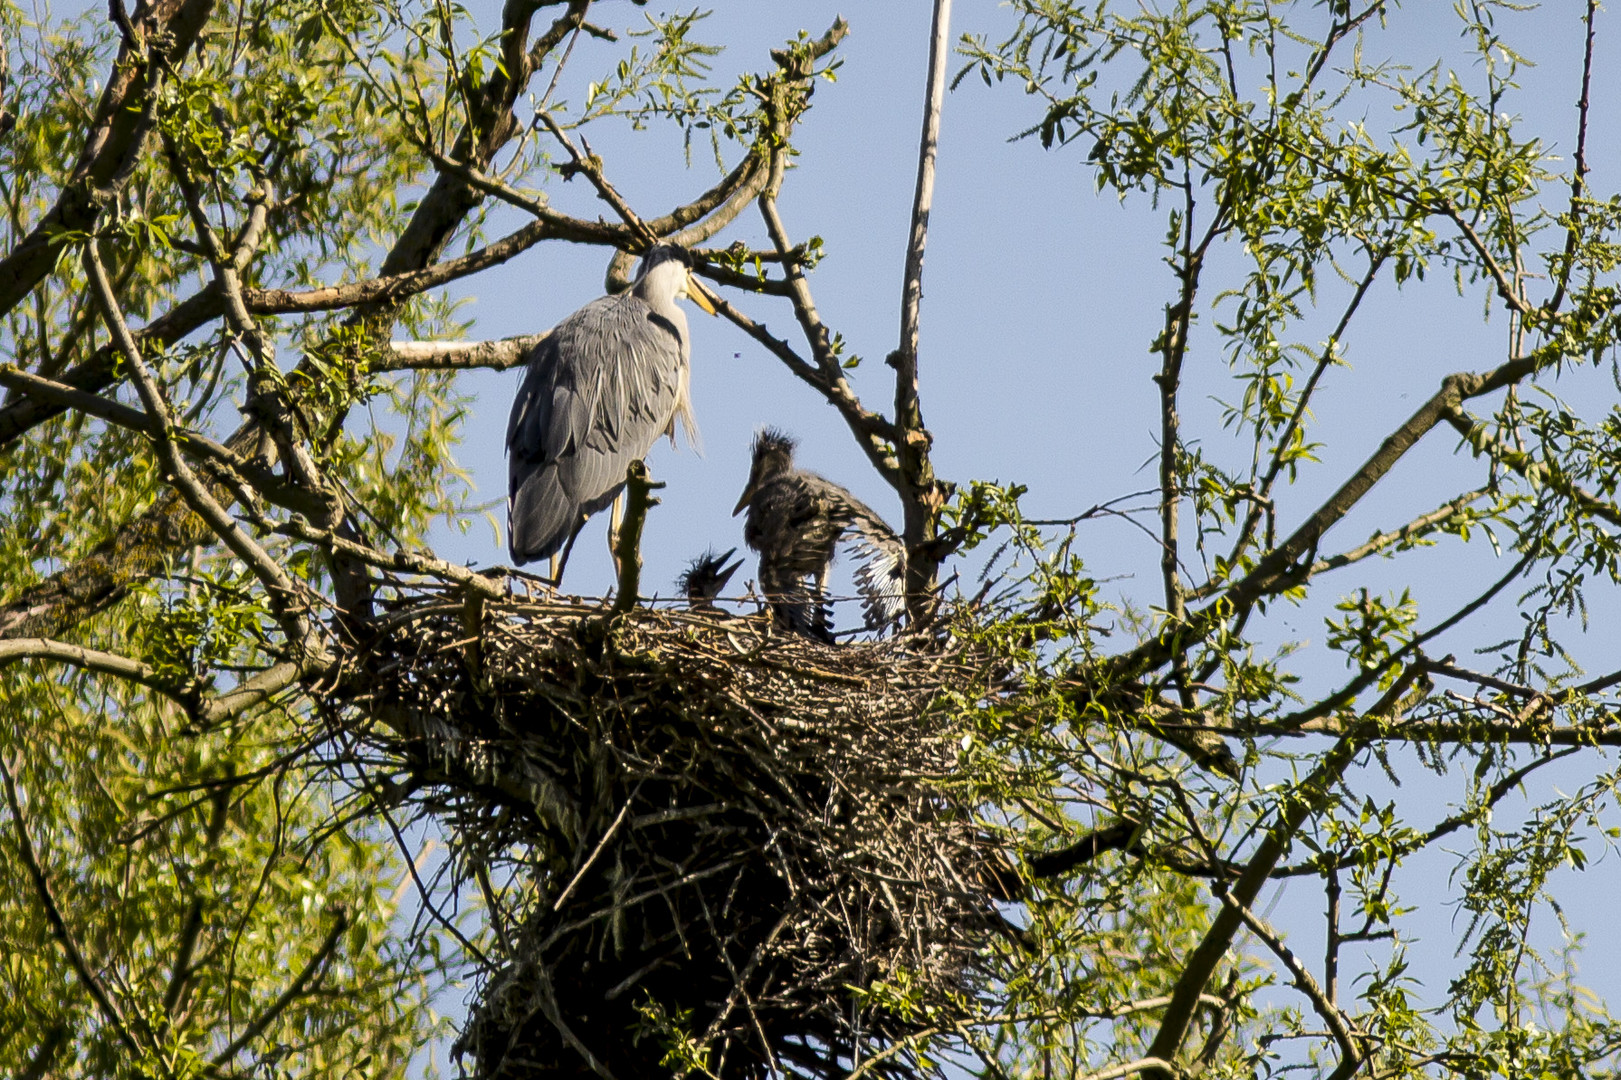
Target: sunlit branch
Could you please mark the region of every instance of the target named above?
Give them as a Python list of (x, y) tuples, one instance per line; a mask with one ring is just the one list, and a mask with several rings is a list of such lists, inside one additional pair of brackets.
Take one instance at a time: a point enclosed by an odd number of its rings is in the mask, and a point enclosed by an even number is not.
[(1529, 454), (1489, 436), (1484, 425), (1472, 418), (1460, 405), (1449, 410), (1444, 418), (1476, 452), (1487, 455), (1491, 460), (1502, 463), (1534, 485), (1545, 485), (1576, 504), (1585, 513), (1621, 528), (1621, 508), (1596, 496), (1570, 481), (1562, 471), (1537, 460)]
[(1308, 969), (1278, 935), (1245, 905), (1239, 903), (1230, 893), (1223, 893), (1220, 898), (1224, 905), (1237, 913), (1251, 933), (1255, 934), (1283, 964), (1293, 978), (1296, 987), (1312, 1004), (1313, 1008), (1329, 1027), (1340, 1050), (1341, 1060), (1331, 1075), (1332, 1080), (1343, 1080), (1356, 1072), (1366, 1055), (1360, 1050), (1356, 1036), (1343, 1012), (1330, 1002)]
[[(1345, 735), (1318, 762), (1311, 774), (1296, 787), (1293, 797), (1280, 806), (1276, 819), (1228, 893), (1238, 906), (1249, 907), (1289, 847), (1303, 822), (1326, 806), (1334, 786), (1366, 741), (1353, 735)], [(1190, 1026), (1199, 999), (1228, 950), (1241, 922), (1233, 906), (1225, 904), (1212, 920), (1212, 925), (1189, 958), (1173, 990), (1172, 1001), (1148, 1052), (1163, 1061), (1174, 1061)], [(1421, 672), (1409, 666), (1365, 716), (1371, 719), (1393, 720), (1400, 716), (1408, 693)], [(1170, 1069), (1160, 1069), (1154, 1074), (1167, 1080), (1175, 1075)]]
[(441, 342), (411, 341), (394, 341), (389, 344), (387, 353), (381, 355), (370, 364), (370, 370), (379, 372), (402, 370), (460, 370), (483, 369), (504, 371), (522, 364), (534, 349), (551, 335), (549, 331), (497, 340)]
[(1228, 565), (1235, 565), (1252, 540), (1264, 504), (1261, 500), (1270, 499), (1274, 485), (1283, 468), (1285, 457), (1304, 418), (1319, 382), (1336, 360), (1338, 346), (1391, 249), (1386, 245), (1378, 250), (1370, 261), (1369, 267), (1342, 312), (1338, 323), (1328, 339), (1302, 390), (1284, 427), (1277, 437), (1271, 458), (1257, 488), (1258, 500), (1252, 504), (1233, 550), (1228, 559)]
[[(324, 508), (324, 503), (317, 495), (285, 483), (270, 469), (257, 462), (247, 459), (201, 433), (177, 427), (174, 432), (176, 444), (183, 453), (223, 470), (264, 498), (300, 513), (319, 514)], [(0, 364), (0, 385), (64, 409), (74, 410), (155, 439), (162, 435), (161, 425), (147, 413), (113, 400), (24, 372), (9, 364)]]
[(184, 703), (187, 689), (159, 675), (155, 668), (144, 662), (120, 655), (71, 643), (36, 637), (0, 638), (0, 668), (21, 660), (49, 660), (64, 663), (86, 671), (110, 676), (146, 687)]
[(1397, 529), (1377, 534), (1358, 547), (1314, 562), (1309, 571), (1310, 577), (1356, 563), (1406, 541), (1420, 537), (1452, 519), (1462, 510), (1490, 494), (1492, 489), (1483, 488), (1463, 494), (1435, 509), (1410, 521)]
[(1595, 23), (1599, 0), (1588, 0), (1585, 16), (1585, 39), (1580, 94), (1577, 104), (1578, 114), (1577, 136), (1567, 213), (1568, 220), (1562, 259), (1558, 265), (1555, 292), (1540, 310), (1548, 314), (1557, 312), (1566, 295), (1579, 240), (1582, 200), (1589, 168), (1586, 155), (1590, 102), (1590, 89), (1595, 39)]

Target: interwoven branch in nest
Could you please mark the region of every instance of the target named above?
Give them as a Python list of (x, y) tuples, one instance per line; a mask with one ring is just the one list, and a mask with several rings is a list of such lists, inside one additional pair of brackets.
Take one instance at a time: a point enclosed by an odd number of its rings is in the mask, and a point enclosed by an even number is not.
[[(975, 988), (976, 961), (997, 918), (988, 895), (988, 842), (953, 789), (961, 732), (940, 702), (943, 690), (969, 691), (987, 677), (970, 656), (937, 640), (909, 639), (833, 647), (771, 632), (765, 620), (639, 609), (621, 618), (579, 606), (507, 603), (475, 607), (424, 597), (401, 607), (349, 694), (382, 750), (413, 772), (426, 807), (455, 831), (467, 867), (513, 871), (523, 900), (496, 913), (512, 954), (490, 975), (461, 1044), (480, 1077), (517, 1077), (540, 1071), (637, 1078), (697, 1064), (720, 1076), (754, 1077), (781, 1070), (818, 1076), (843, 1074), (851, 1060), (959, 1013)], [(906, 1073), (906, 1055), (895, 1054), (886, 1071)]]

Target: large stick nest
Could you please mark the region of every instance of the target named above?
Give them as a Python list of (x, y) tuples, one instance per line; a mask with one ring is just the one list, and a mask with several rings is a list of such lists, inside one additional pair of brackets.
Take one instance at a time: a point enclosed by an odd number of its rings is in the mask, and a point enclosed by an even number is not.
[(401, 604), (351, 689), (382, 751), (412, 774), (415, 798), (454, 832), (465, 877), (523, 900), (495, 911), (502, 963), (488, 974), (459, 1046), (481, 1078), (592, 1073), (626, 1080), (700, 1067), (718, 1076), (843, 1075), (856, 1060), (884, 1057), (874, 1071), (905, 1075), (913, 1059), (896, 1042), (963, 1014), (988, 936), (999, 924), (993, 901), (996, 854), (954, 785), (962, 730), (948, 701), (978, 694), (990, 675), (974, 656), (941, 636), (828, 646), (770, 629), (766, 619), (643, 609), (616, 618), (596, 606), (514, 603), (471, 606), (423, 596)]

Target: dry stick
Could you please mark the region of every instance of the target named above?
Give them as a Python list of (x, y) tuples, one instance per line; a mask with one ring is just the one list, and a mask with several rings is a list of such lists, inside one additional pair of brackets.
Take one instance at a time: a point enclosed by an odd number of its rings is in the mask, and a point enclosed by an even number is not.
[(138, 1057), (142, 1053), (121, 1011), (95, 976), (65, 923), (28, 834), (24, 817), (12, 774), (12, 767), (0, 754), (0, 780), (3, 784), (22, 860), (39, 898), (52, 931), (79, 980), (130, 1052)]
[(589, 870), (626, 818), (636, 794), (634, 790), (591, 853), (562, 891), (552, 906), (553, 913), (558, 912), (581, 880)]
[(618, 590), (612, 609), (614, 616), (628, 613), (637, 604), (641, 567), (640, 542), (648, 510), (661, 501), (650, 492), (667, 486), (662, 482), (651, 482), (645, 463), (639, 459), (631, 462), (626, 471), (626, 507), (615, 549), (619, 572)]

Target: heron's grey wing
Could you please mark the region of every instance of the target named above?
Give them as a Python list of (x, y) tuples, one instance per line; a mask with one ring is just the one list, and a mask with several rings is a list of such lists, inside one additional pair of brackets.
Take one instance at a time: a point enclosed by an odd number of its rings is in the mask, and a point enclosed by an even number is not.
[(624, 295), (595, 300), (564, 320), (532, 355), (509, 421), (509, 534), (514, 561), (523, 562), (557, 553), (581, 518), (607, 507), (622, 486), (628, 464), (645, 455), (674, 415), (685, 353), (679, 331), (636, 296)]
[(632, 461), (645, 457), (674, 416), (685, 355), (678, 332), (636, 296), (622, 295), (582, 310), (580, 323), (571, 329), (564, 355), (580, 358), (573, 366), (573, 393), (569, 400), (569, 443), (558, 442), (557, 451), (562, 481), (586, 513), (594, 513), (610, 503), (624, 483), (626, 469)]
[(548, 451), (551, 439), (558, 429), (566, 426), (567, 394), (559, 395), (559, 380), (562, 364), (556, 332), (533, 350), (527, 362), (525, 375), (509, 416), (506, 445), (509, 461), (509, 549), (516, 565), (553, 555), (564, 545), (578, 518), (578, 507), (562, 486), (555, 454)]

